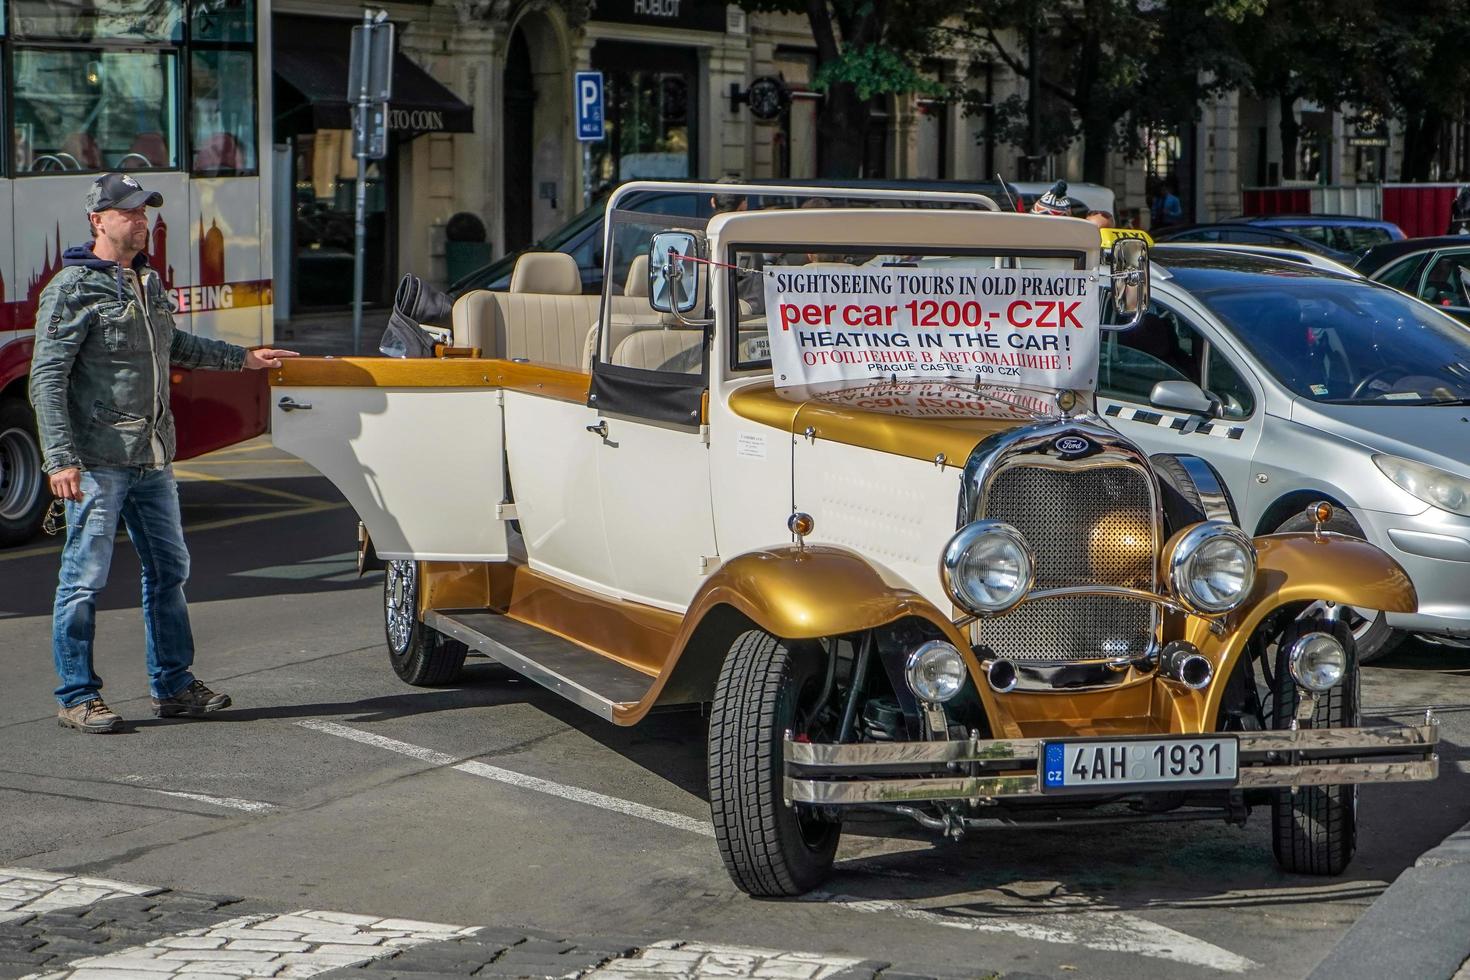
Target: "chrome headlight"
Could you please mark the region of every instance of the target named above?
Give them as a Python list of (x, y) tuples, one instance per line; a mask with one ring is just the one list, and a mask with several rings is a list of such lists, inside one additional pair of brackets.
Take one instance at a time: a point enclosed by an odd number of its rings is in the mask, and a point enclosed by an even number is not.
[(947, 642), (930, 640), (920, 645), (907, 658), (905, 674), (908, 685), (916, 697), (922, 701), (935, 704), (947, 702), (959, 692), (967, 676), (965, 664), (958, 650)]
[(1376, 466), (1395, 484), (1418, 499), (1438, 508), (1463, 516), (1470, 516), (1470, 480), (1431, 466), (1383, 454), (1373, 454), (1372, 459)]
[(1254, 583), (1256, 568), (1256, 553), (1250, 538), (1238, 526), (1222, 521), (1207, 521), (1196, 525), (1180, 538), (1170, 558), (1170, 580), (1174, 591), (1191, 611), (1207, 614), (1219, 614), (1235, 608), (1249, 595)]
[(949, 541), (941, 559), (941, 575), (946, 592), (957, 605), (976, 615), (993, 615), (1007, 611), (1023, 599), (1034, 585), (1035, 564), (1031, 549), (1019, 531), (1006, 523), (990, 520), (976, 520), (962, 527)]
[(1347, 665), (1347, 653), (1341, 642), (1333, 634), (1322, 632), (1311, 632), (1300, 637), (1290, 647), (1287, 654), (1290, 674), (1299, 686), (1318, 693), (1327, 691), (1341, 682)]

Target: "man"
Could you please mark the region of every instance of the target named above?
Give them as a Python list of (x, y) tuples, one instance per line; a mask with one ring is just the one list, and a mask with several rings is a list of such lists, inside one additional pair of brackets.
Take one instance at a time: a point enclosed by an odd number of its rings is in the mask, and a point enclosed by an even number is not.
[(162, 206), (162, 195), (142, 189), (132, 177), (108, 173), (96, 179), (85, 200), (93, 241), (65, 250), (62, 268), (40, 295), (29, 391), (36, 414), (52, 494), (65, 502), (67, 529), (53, 614), (53, 655), (58, 676), (59, 724), (88, 734), (117, 732), (122, 719), (103, 702), (93, 663), (96, 594), (106, 585), (118, 523), (123, 522), (142, 562), (142, 597), (153, 713), (159, 717), (198, 716), (229, 706), (230, 697), (210, 690), (190, 672), (195, 653), (183, 588), (189, 568), (171, 462), (176, 444), (168, 391), (169, 365), (226, 370), (274, 368), (295, 352), (271, 349), (250, 350), (176, 330), (165, 290), (143, 254), (150, 234), (146, 208)]
[(1101, 229), (1108, 229), (1116, 227), (1114, 215), (1110, 211), (1104, 210), (1089, 210), (1085, 217), (1086, 220), (1094, 224)]

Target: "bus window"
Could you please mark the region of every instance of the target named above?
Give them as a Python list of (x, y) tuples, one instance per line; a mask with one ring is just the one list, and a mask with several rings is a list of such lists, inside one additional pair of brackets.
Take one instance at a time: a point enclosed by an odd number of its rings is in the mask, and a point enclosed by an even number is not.
[(178, 165), (176, 129), (177, 55), (171, 51), (121, 51), (94, 49), (17, 48), (13, 54), (13, 91), (16, 144), (15, 173), (173, 168)]
[(96, 39), (121, 39), (168, 42), (182, 40), (184, 0), (109, 0), (105, 3), (91, 4), (58, 3), (54, 0), (13, 0), (13, 33), (16, 37), (85, 42)]
[(230, 3), (213, 3), (197, 2), (193, 5), (191, 25), (191, 39), (192, 43), (207, 42), (218, 42), (253, 43), (255, 39), (255, 5), (253, 0), (236, 0)]
[(256, 113), (254, 68), (255, 52), (248, 50), (210, 50), (197, 48), (191, 52), (191, 111), (190, 115), (191, 169), (196, 174), (212, 176), (236, 176), (256, 172), (255, 122)]

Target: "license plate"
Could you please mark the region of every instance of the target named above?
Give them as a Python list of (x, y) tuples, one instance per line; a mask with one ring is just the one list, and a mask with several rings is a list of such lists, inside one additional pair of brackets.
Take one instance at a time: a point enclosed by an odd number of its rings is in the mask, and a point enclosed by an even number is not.
[(1096, 741), (1044, 741), (1041, 759), (1041, 783), (1044, 791), (1098, 790), (1236, 784), (1238, 768), (1238, 743), (1233, 737), (1213, 738), (1100, 740)]

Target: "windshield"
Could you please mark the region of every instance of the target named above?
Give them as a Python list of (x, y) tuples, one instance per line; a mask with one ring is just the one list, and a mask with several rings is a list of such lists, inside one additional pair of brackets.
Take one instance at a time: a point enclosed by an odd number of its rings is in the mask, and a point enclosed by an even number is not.
[(1339, 404), (1408, 405), (1461, 403), (1470, 398), (1470, 332), (1464, 325), (1390, 289), (1347, 279), (1309, 277), (1211, 276), (1211, 283), (1191, 284), (1187, 273), (1178, 278), (1228, 327), (1272, 374), (1294, 393), (1317, 402)]

